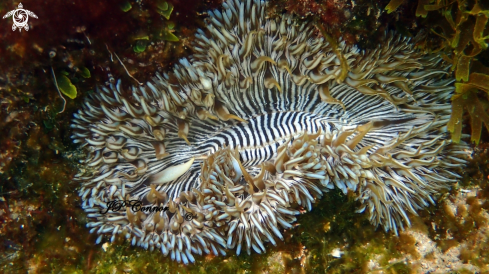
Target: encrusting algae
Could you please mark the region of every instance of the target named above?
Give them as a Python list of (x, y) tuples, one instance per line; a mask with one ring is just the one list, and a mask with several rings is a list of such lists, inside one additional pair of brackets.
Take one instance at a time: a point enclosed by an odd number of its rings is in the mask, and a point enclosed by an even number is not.
[[(82, 206), (88, 215), (90, 232), (98, 235), (96, 243), (101, 243), (105, 235), (113, 243), (118, 236), (149, 250), (159, 250), (178, 262), (195, 262), (195, 256), (204, 254), (225, 255), (227, 250), (265, 253), (267, 241), (275, 246), (278, 240), (284, 240), (284, 229), (292, 228), (298, 214), (307, 211), (326, 193), (334, 189), (354, 193), (360, 204), (357, 213), (366, 212), (372, 224), (394, 232), (411, 225), (408, 215), (433, 204), (440, 192), (462, 177), (456, 173), (465, 165), (470, 149), (464, 142), (453, 144), (445, 128), (450, 115), (449, 101), (454, 91), (453, 80), (447, 73), (449, 66), (437, 55), (424, 53), (415, 49), (411, 40), (386, 33), (384, 44), (366, 52), (336, 42), (321, 29), (326, 38), (310, 39), (315, 27), (297, 22), (289, 16), (269, 20), (265, 15), (267, 3), (259, 1), (227, 1), (221, 10), (210, 11), (205, 32), (198, 29), (194, 46), (195, 55), (180, 60), (173, 72), (159, 74), (144, 85), (126, 89), (119, 81), (107, 87), (99, 87), (76, 114), (72, 124), (74, 141), (87, 148), (86, 169), (74, 178), (83, 185), (79, 192), (83, 202)], [(135, 200), (147, 207), (158, 207), (163, 210), (142, 210), (126, 204)], [(109, 205), (114, 200), (125, 201), (126, 206), (114, 208)]]

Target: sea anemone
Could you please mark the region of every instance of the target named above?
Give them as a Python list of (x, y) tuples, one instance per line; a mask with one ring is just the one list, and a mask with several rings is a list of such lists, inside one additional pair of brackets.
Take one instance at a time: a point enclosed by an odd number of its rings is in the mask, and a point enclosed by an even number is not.
[[(138, 246), (151, 250), (158, 249), (180, 263), (195, 262), (194, 254), (225, 254), (227, 250), (265, 252), (266, 242), (276, 244), (301, 211), (310, 211), (314, 203), (330, 190), (337, 188), (344, 193), (353, 192), (357, 198), (360, 212), (367, 212), (372, 224), (395, 232), (410, 224), (408, 216), (433, 203), (438, 193), (461, 177), (455, 172), (465, 165), (468, 147), (465, 143), (453, 144), (446, 129), (454, 80), (447, 72), (449, 65), (438, 56), (415, 49), (411, 40), (387, 33), (383, 43), (373, 50), (363, 51), (314, 36), (315, 26), (299, 23), (287, 15), (272, 20), (265, 15), (266, 2), (230, 0), (223, 4), (223, 11), (210, 11), (206, 31), (199, 30), (195, 37), (194, 55), (180, 60), (172, 72), (157, 76), (143, 86), (124, 88), (120, 82), (100, 87), (86, 101), (73, 120), (73, 140), (86, 148), (85, 169), (74, 178), (81, 182), (82, 207), (88, 213), (90, 232), (98, 234), (97, 244), (107, 235), (112, 242), (119, 234)], [(129, 205), (132, 200), (147, 208), (153, 206), (164, 210), (149, 210)], [(108, 203), (115, 200), (126, 201), (126, 205), (118, 208)]]

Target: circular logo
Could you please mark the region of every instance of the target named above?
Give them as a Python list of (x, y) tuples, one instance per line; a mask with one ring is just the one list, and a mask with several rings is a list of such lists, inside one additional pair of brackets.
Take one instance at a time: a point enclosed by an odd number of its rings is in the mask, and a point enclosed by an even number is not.
[(28, 20), (28, 15), (26, 11), (24, 10), (18, 10), (20, 9), (16, 10), (13, 16), (13, 19), (14, 21), (17, 25), (22, 26), (26, 24)]

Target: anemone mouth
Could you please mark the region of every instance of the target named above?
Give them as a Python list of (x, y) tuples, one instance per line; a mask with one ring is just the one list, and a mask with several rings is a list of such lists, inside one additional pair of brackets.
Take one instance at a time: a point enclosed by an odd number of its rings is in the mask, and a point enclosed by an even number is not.
[[(156, 76), (144, 86), (124, 88), (119, 81), (108, 87), (99, 87), (76, 115), (72, 125), (74, 141), (87, 148), (86, 170), (75, 177), (81, 184), (82, 207), (88, 213), (90, 232), (98, 234), (97, 243), (107, 234), (113, 242), (119, 235), (146, 249), (157, 249), (179, 262), (193, 262), (195, 254), (224, 254), (229, 250), (263, 253), (267, 242), (276, 244), (276, 239), (283, 239), (284, 230), (291, 228), (302, 208), (310, 211), (314, 203), (331, 189), (339, 189), (344, 193), (353, 192), (360, 205), (358, 212), (365, 212), (373, 225), (396, 232), (410, 224), (408, 216), (434, 202), (438, 193), (460, 177), (456, 172), (465, 165), (468, 147), (465, 143), (455, 144), (450, 141), (446, 129), (454, 80), (445, 73), (449, 66), (439, 56), (427, 55), (415, 50), (410, 40), (392, 35), (386, 35), (384, 44), (371, 51), (360, 51), (343, 43), (331, 45), (322, 38), (310, 38), (314, 29), (309, 24), (297, 24), (290, 16), (272, 20), (265, 17), (265, 3), (258, 1), (231, 1), (223, 4), (224, 11), (213, 11), (207, 25), (208, 32), (199, 31), (194, 47), (196, 53), (188, 60), (183, 58), (171, 73)], [(108, 204), (113, 200), (138, 202), (145, 210), (128, 204), (115, 210)]]

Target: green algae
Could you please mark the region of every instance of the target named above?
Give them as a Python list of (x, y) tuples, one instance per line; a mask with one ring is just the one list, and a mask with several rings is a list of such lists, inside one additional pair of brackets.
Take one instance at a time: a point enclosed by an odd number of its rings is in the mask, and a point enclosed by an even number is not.
[(172, 4), (165, 1), (158, 1), (157, 3), (157, 7), (156, 11), (168, 20), (169, 20), (174, 8)]
[(77, 95), (77, 90), (75, 86), (74, 86), (69, 78), (64, 75), (57, 75), (56, 78), (57, 83), (59, 88), (62, 93), (71, 99), (75, 99)]
[(83, 66), (79, 68), (78, 72), (82, 77), (87, 79), (91, 77), (91, 74), (89, 69)]
[(131, 10), (132, 8), (132, 6), (130, 2), (126, 0), (123, 0), (119, 5), (120, 8), (123, 12), (127, 12)]
[(404, 1), (405, 0), (391, 0), (385, 8), (385, 9), (387, 12), (389, 14), (396, 10)]
[(147, 46), (148, 42), (147, 40), (137, 40), (134, 46), (133, 47), (134, 52), (137, 53), (141, 53), (145, 51)]
[(173, 32), (168, 31), (164, 31), (162, 34), (162, 39), (166, 41), (176, 42), (179, 41), (179, 38), (172, 33)]

